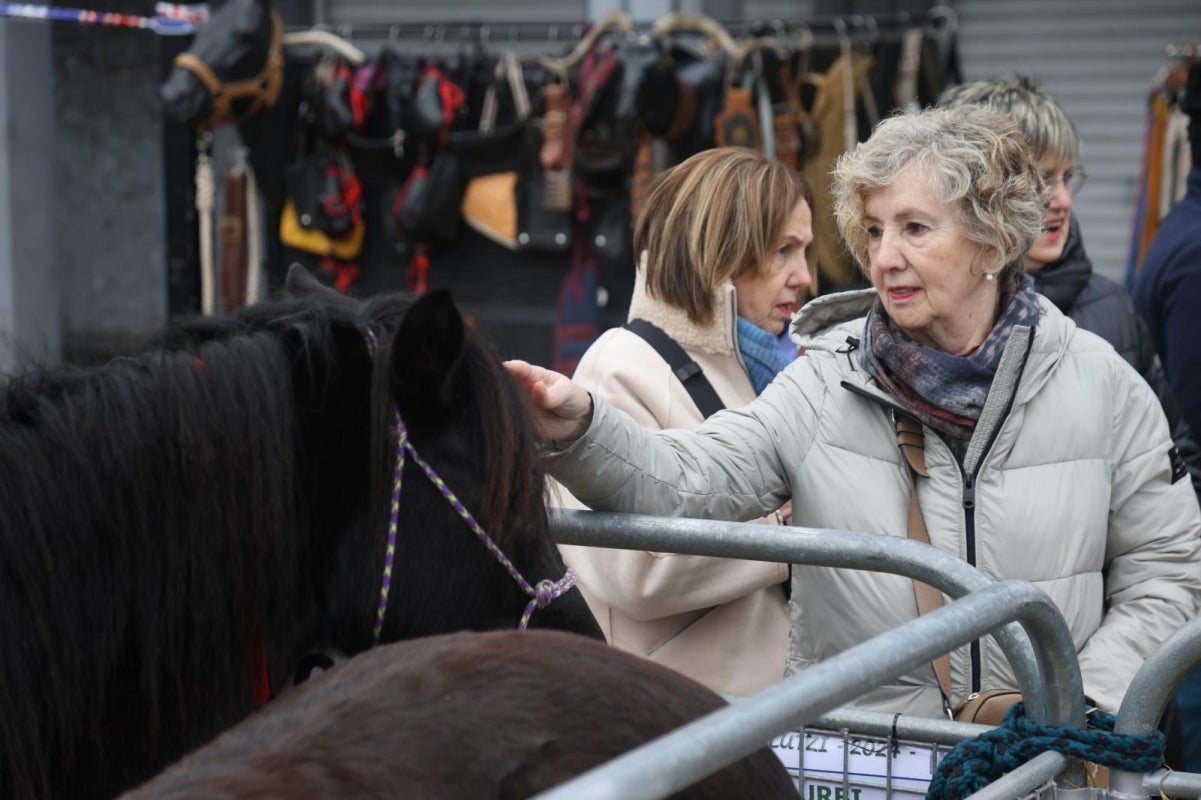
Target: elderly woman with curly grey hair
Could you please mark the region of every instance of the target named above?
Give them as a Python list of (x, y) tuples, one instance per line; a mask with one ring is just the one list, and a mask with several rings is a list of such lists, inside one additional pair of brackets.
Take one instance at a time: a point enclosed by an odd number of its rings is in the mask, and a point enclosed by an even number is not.
[[(794, 525), (910, 536), (908, 508), (915, 499), (931, 545), (961, 556), (994, 578), (1024, 578), (1043, 588), (1060, 607), (1077, 645), (1086, 694), (1104, 710), (1115, 710), (1143, 657), (1196, 611), (1201, 593), (1201, 514), (1153, 392), (1104, 341), (1074, 325), (1023, 276), (1023, 259), (1042, 230), (1049, 191), (1018, 130), (1005, 116), (983, 108), (926, 111), (889, 118), (835, 168), (833, 193), (840, 231), (874, 287), (812, 300), (790, 323), (794, 339), (807, 349), (747, 407), (718, 413), (694, 430), (650, 433), (563, 376), (523, 362), (508, 363), (536, 407), (551, 473), (591, 507), (606, 510), (731, 519), (758, 517), (792, 499)], [(920, 611), (912, 582), (893, 575), (794, 565), (788, 670), (800, 670), (915, 617)], [(859, 699), (858, 706), (934, 717), (981, 690), (1015, 688), (1015, 676), (991, 636), (952, 653), (947, 683), (926, 665)], [(903, 428), (908, 442), (924, 446), (924, 466), (896, 446)]]

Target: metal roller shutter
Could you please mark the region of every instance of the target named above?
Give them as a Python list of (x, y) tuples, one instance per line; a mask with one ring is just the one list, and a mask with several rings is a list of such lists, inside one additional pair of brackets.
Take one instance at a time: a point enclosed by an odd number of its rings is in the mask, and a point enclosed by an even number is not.
[(750, 20), (764, 20), (781, 19), (787, 21), (802, 21), (814, 15), (815, 0), (743, 0), (744, 18)]
[(589, 19), (587, 0), (562, 0), (549, 4), (543, 0), (450, 0), (436, 4), (426, 3), (398, 3), (393, 0), (315, 0), (319, 8), (318, 18), (334, 25), (425, 22), (509, 21), (516, 23), (555, 21), (583, 21)]
[(1164, 64), (1165, 46), (1177, 41), (1194, 41), (1201, 36), (1201, 2), (1197, 0), (1027, 0), (962, 0), (954, 5), (959, 17), (959, 42), (965, 81), (1021, 72), (1036, 77), (1076, 123), (1082, 142), (1081, 162), (1090, 176), (1075, 205), (1084, 234), (1086, 247), (1098, 272), (1120, 282), (1124, 280), (1140, 161), (1143, 152), (1147, 90), (1157, 70)]

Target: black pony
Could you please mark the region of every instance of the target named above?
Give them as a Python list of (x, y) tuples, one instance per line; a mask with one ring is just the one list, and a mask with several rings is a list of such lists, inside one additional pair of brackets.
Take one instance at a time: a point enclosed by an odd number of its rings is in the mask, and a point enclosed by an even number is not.
[[(395, 477), (401, 480), (391, 592), (378, 638), (383, 642), (463, 629), (515, 628), (532, 598), (482, 544), (410, 453), (397, 477), (396, 413), (403, 421), (410, 444), (470, 512), (529, 584), (562, 578), (565, 569), (549, 534), (533, 431), (522, 399), (491, 349), (463, 320), (444, 291), (421, 297), (381, 296), (363, 304), (338, 295), (302, 273), (288, 276), (291, 298), (252, 307), (230, 318), (197, 320), (169, 331), (154, 350), (95, 369), (46, 371), (11, 379), (0, 391), (0, 703), (0, 797), (109, 797), (137, 784), (246, 716), (257, 702), (291, 682), (295, 666), (315, 647), (355, 654), (373, 646)], [(534, 610), (531, 624), (601, 635), (577, 589)]]

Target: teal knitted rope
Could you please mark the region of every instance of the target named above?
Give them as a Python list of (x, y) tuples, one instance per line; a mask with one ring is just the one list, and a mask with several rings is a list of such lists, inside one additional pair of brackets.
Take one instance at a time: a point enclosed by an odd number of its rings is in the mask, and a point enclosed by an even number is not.
[(1017, 703), (1009, 709), (999, 727), (957, 745), (938, 765), (926, 795), (927, 800), (960, 800), (984, 788), (1003, 774), (1011, 771), (1043, 752), (1054, 751), (1106, 766), (1133, 772), (1152, 772), (1162, 765), (1165, 740), (1161, 731), (1148, 735), (1120, 735), (1113, 733), (1115, 717), (1097, 710), (1089, 711), (1086, 728), (1060, 727), (1037, 723), (1025, 717), (1023, 703)]

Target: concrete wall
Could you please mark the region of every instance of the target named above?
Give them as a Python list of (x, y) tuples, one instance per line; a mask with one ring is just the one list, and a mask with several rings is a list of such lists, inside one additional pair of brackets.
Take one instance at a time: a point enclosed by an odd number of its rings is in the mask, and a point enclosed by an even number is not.
[(0, 376), (31, 364), (57, 361), (60, 344), (60, 320), (52, 211), (55, 192), (53, 173), (53, 117), (48, 99), (52, 90), (50, 28), (37, 23), (0, 21), (0, 156)]
[[(162, 115), (157, 93), (160, 78), (159, 37), (147, 31), (58, 24), (53, 29), (55, 143), (54, 148), (56, 201), (53, 210), (65, 351), (70, 359), (93, 360), (128, 347), (142, 337), (161, 328), (167, 319), (162, 154)], [(146, 4), (126, 2), (128, 13), (145, 13)]]

